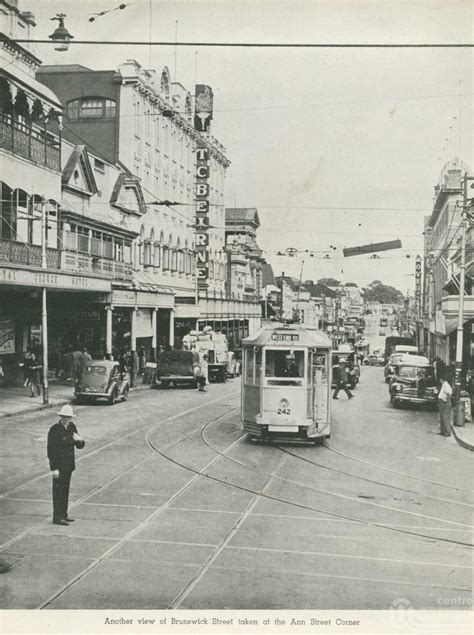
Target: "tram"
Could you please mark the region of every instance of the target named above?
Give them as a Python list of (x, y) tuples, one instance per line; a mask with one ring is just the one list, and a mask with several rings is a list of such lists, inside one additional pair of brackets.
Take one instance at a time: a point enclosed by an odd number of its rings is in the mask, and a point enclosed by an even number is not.
[(297, 440), (317, 443), (330, 436), (331, 341), (325, 334), (317, 330), (294, 324), (281, 324), (277, 326), (268, 326), (242, 341), (243, 356), (241, 417), (243, 428), (253, 440)]

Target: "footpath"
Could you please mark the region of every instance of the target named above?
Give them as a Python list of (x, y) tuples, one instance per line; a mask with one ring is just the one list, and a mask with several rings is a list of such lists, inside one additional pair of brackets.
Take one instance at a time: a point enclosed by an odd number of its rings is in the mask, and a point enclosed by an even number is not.
[[(42, 396), (30, 397), (30, 393), (29, 389), (22, 387), (4, 387), (0, 389), (0, 418), (15, 416), (50, 408), (56, 408), (66, 404), (70, 404), (74, 403), (74, 387), (71, 385), (66, 385), (52, 381), (49, 385), (49, 404), (44, 405)], [(140, 377), (137, 387), (130, 389), (133, 391), (151, 388), (148, 384), (143, 384)]]

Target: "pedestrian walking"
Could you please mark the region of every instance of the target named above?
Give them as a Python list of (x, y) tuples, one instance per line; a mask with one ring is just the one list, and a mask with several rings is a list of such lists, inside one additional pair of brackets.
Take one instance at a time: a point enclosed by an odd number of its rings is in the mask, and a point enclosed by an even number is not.
[(30, 397), (34, 398), (41, 395), (41, 378), (40, 376), (41, 364), (32, 350), (28, 349), (23, 360), (24, 378), (25, 376), (24, 386), (30, 389)]
[(78, 347), (72, 352), (71, 376), (75, 384), (79, 383), (81, 368), (81, 362), (82, 354)]
[(333, 395), (333, 399), (338, 399), (338, 395), (340, 390), (344, 390), (349, 400), (353, 398), (352, 394), (347, 386), (349, 379), (348, 372), (347, 374), (346, 366), (344, 362), (340, 362), (339, 366), (336, 366), (335, 370), (336, 386)]
[(87, 347), (84, 347), (79, 360), (79, 378), (81, 377), (90, 361), (93, 359), (88, 351)]
[(448, 438), (451, 434), (451, 400), (453, 392), (450, 380), (449, 374), (445, 373), (442, 377), (442, 383), (438, 395), (439, 418), (440, 424), (440, 429), (439, 434)]
[(208, 380), (208, 359), (207, 355), (203, 355), (200, 361), (200, 370), (196, 376), (196, 380), (198, 387), (198, 391), (205, 392), (208, 390), (205, 387)]
[(58, 413), (61, 420), (50, 428), (47, 441), (47, 454), (53, 477), (52, 491), (53, 505), (53, 524), (67, 526), (75, 520), (68, 515), (68, 504), (71, 475), (75, 468), (75, 448), (81, 449), (85, 447), (85, 442), (79, 434), (75, 425), (72, 420), (75, 416), (72, 407), (65, 404)]

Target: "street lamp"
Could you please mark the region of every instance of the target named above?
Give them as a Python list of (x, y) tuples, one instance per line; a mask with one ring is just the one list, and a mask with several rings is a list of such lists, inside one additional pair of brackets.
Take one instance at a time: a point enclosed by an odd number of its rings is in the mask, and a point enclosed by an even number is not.
[(53, 21), (57, 21), (59, 22), (58, 26), (53, 33), (49, 36), (52, 40), (55, 45), (54, 49), (58, 51), (67, 51), (69, 48), (69, 44), (71, 40), (74, 36), (70, 34), (64, 24), (64, 20), (67, 14), (59, 13), (54, 17), (50, 19)]

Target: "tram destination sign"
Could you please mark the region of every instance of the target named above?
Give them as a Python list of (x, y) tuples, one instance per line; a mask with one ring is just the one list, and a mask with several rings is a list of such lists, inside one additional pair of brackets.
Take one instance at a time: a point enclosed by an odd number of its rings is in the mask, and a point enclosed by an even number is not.
[(288, 342), (292, 342), (299, 341), (299, 334), (283, 333), (272, 333), (271, 339), (275, 341)]

